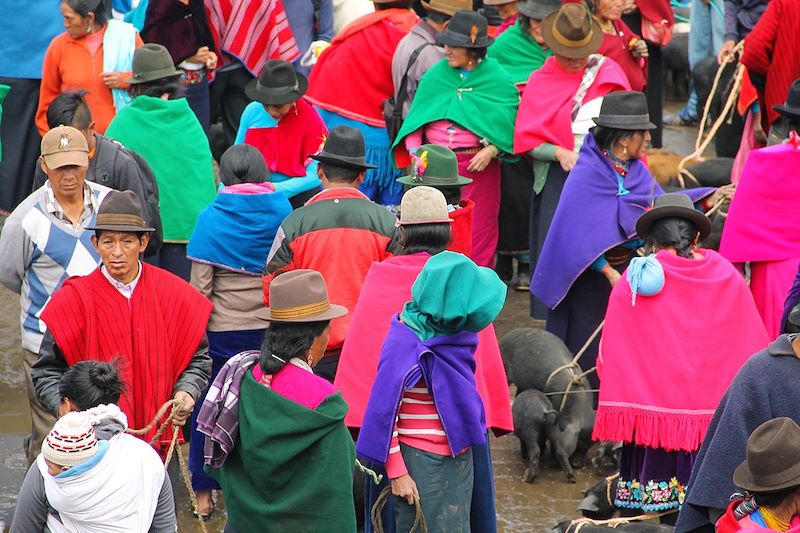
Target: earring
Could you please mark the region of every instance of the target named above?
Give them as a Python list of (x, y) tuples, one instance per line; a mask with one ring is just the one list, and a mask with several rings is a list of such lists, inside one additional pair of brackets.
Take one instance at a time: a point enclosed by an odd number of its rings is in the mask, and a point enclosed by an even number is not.
[(627, 155), (628, 154), (627, 147), (625, 146), (623, 146), (623, 154)]
[(311, 367), (313, 362), (313, 359), (310, 352), (309, 353), (307, 357), (307, 363), (309, 367)]

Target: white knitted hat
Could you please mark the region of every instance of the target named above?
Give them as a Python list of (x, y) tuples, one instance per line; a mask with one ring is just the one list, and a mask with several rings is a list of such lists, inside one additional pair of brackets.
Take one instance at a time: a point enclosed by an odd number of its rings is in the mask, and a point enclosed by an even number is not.
[(82, 412), (70, 412), (59, 419), (47, 436), (42, 445), (42, 453), (45, 459), (55, 464), (70, 467), (76, 466), (92, 458), (98, 452), (98, 444), (94, 430), (89, 421), (89, 416)]
[(396, 225), (428, 224), (433, 223), (453, 223), (449, 217), (446, 199), (441, 191), (432, 187), (426, 186), (417, 186), (406, 191), (401, 200), (400, 213), (400, 218)]

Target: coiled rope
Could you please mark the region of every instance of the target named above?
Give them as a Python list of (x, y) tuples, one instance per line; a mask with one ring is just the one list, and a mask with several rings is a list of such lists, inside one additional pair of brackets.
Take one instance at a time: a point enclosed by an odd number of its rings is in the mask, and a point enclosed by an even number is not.
[[(381, 515), (387, 501), (391, 493), (391, 487), (386, 487), (380, 494), (376, 500), (371, 510), (370, 517), (375, 533), (384, 533), (383, 525)], [(419, 531), (419, 533), (428, 533), (427, 525), (424, 517), (419, 498), (415, 496), (414, 503), (416, 510), (415, 520), (409, 532), (412, 533)]]

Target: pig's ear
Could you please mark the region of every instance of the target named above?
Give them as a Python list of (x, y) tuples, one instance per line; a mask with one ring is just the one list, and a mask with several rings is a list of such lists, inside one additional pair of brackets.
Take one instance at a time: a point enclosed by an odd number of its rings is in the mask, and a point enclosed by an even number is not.
[(581, 511), (592, 512), (596, 512), (600, 511), (598, 505), (598, 501), (597, 496), (593, 494), (588, 494), (578, 505), (577, 510)]

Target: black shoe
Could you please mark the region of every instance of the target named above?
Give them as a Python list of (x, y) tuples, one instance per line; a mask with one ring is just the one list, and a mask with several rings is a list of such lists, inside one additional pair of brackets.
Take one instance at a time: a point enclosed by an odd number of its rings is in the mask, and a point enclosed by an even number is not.
[(522, 292), (530, 290), (530, 268), (529, 263), (525, 262), (518, 262), (517, 272), (517, 276), (515, 281), (513, 285), (514, 290)]
[(498, 253), (495, 266), (495, 271), (500, 279), (504, 282), (509, 283), (513, 276), (513, 258), (509, 255), (499, 255)]

